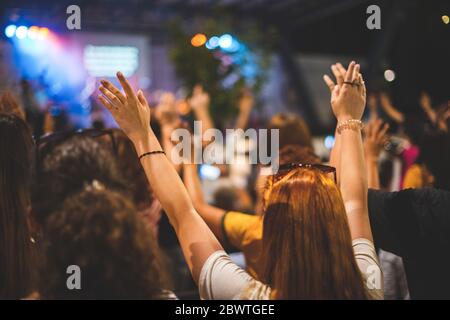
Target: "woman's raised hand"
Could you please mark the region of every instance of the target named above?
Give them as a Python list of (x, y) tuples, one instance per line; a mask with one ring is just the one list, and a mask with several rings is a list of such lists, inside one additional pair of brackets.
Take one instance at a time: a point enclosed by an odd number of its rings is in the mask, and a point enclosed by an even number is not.
[(137, 96), (128, 82), (121, 72), (117, 72), (117, 77), (125, 93), (123, 93), (111, 83), (106, 80), (101, 80), (102, 87), (101, 85), (99, 89), (102, 93), (99, 97), (100, 100), (110, 112), (119, 126), (129, 138), (133, 141), (140, 139), (146, 139), (151, 129), (150, 126), (150, 109), (148, 103), (141, 90), (137, 91)]
[(324, 79), (331, 92), (331, 105), (334, 114), (339, 121), (344, 121), (350, 119), (355, 119), (360, 120), (363, 114), (366, 102), (366, 90), (364, 82), (360, 73), (360, 65), (352, 61), (349, 65), (348, 69), (346, 70), (339, 64), (333, 65), (331, 68), (336, 78), (337, 85), (329, 76), (325, 75)]

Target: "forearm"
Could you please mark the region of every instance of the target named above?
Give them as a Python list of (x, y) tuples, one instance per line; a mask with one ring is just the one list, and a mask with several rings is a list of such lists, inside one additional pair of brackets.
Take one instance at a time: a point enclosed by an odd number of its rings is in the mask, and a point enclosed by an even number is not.
[[(162, 154), (153, 154), (145, 157), (141, 159), (141, 163), (154, 193), (159, 200), (176, 232), (185, 258), (194, 280), (198, 282), (199, 276), (204, 263), (213, 252), (222, 249), (221, 245), (206, 224), (195, 210), (187, 192), (179, 176), (175, 170), (171, 162)], [(151, 129), (146, 136), (133, 140), (136, 150), (139, 155), (150, 151), (161, 150), (161, 146)]]
[(194, 111), (196, 119), (199, 121), (201, 121), (202, 127), (202, 135), (209, 129), (215, 128), (214, 127), (213, 121), (211, 117), (208, 108), (210, 107), (204, 107), (206, 108), (201, 108), (197, 109)]
[[(162, 132), (162, 137), (161, 141), (162, 143), (162, 148), (171, 161), (172, 152), (174, 148), (174, 144), (171, 140), (171, 134), (172, 130), (163, 129)], [(176, 164), (172, 162), (172, 164), (177, 172), (179, 173), (181, 169), (181, 164)]]
[[(174, 227), (178, 226), (180, 221), (183, 219), (184, 213), (194, 211), (192, 204), (179, 176), (171, 163), (164, 154), (153, 154), (142, 158), (141, 162), (148, 180), (154, 193), (159, 200), (162, 206), (168, 215), (170, 220)], [(133, 140), (138, 155), (151, 151), (161, 150), (162, 148), (153, 132), (149, 130), (148, 134)]]
[(425, 112), (430, 120), (432, 124), (436, 124), (437, 120), (437, 116), (435, 111), (433, 110), (431, 106), (427, 106), (423, 108)]
[(236, 126), (235, 124), (236, 129), (240, 129), (245, 130), (247, 126), (250, 115), (250, 110), (241, 110), (236, 121)]
[(340, 167), (341, 157), (341, 146), (342, 142), (341, 135), (337, 133), (336, 129), (335, 132), (335, 141), (332, 149), (330, 155), (330, 165), (334, 167), (335, 167), (336, 171), (337, 179), (337, 183), (339, 186), (340, 182), (340, 175), (341, 171)]
[(361, 238), (366, 238), (372, 241), (372, 237), (368, 215), (367, 202), (367, 173), (364, 160), (362, 140), (360, 131), (350, 130), (343, 130), (341, 133), (342, 144), (341, 149), (341, 181), (340, 186), (343, 199), (347, 214), (352, 239)]
[(223, 216), (225, 214), (225, 210), (210, 205), (205, 201), (203, 193), (200, 180), (198, 176), (197, 170), (197, 166), (194, 164), (188, 164), (184, 166), (183, 175), (185, 185), (192, 200), (194, 206), (197, 211), (213, 232), (219, 240), (223, 240), (222, 229), (221, 225)]
[(378, 160), (375, 158), (366, 155), (365, 161), (366, 163), (368, 182), (368, 188), (373, 189), (380, 189), (380, 184), (378, 166)]
[(403, 123), (404, 121), (404, 117), (403, 113), (402, 113), (395, 108), (392, 104), (388, 103), (384, 102), (386, 103), (382, 103), (382, 106), (384, 110), (390, 118), (391, 118), (398, 123)]

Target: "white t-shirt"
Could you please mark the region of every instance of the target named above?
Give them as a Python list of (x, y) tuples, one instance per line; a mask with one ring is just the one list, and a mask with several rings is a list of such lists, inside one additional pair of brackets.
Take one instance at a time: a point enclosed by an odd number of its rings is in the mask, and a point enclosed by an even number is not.
[[(199, 280), (199, 289), (201, 298), (211, 300), (220, 300), (243, 299), (245, 293), (245, 299), (256, 300), (266, 300), (270, 299), (271, 288), (259, 281), (253, 278), (244, 270), (235, 264), (225, 252), (221, 250), (213, 253), (207, 260), (202, 268)], [(371, 299), (383, 299), (383, 277), (374, 246), (372, 242), (366, 239), (354, 239), (352, 243), (356, 262), (362, 274), (368, 294)]]

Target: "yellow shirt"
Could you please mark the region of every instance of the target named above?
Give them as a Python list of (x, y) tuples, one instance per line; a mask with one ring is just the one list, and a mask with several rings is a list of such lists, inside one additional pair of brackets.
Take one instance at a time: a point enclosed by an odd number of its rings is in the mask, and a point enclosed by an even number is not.
[(222, 220), (223, 233), (226, 241), (233, 246), (243, 252), (246, 261), (248, 274), (259, 280), (262, 273), (260, 261), (262, 249), (263, 221), (262, 216), (253, 215), (237, 212), (230, 211), (225, 214)]
[(432, 175), (428, 173), (425, 167), (417, 164), (414, 164), (406, 171), (403, 183), (403, 189), (414, 188), (421, 188), (428, 187), (433, 185), (434, 179)]

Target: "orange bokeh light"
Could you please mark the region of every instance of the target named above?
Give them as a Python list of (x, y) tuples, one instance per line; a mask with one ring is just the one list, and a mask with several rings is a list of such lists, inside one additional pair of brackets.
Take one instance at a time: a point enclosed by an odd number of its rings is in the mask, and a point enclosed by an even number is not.
[(44, 27), (43, 28), (39, 28), (39, 38), (41, 38), (42, 39), (47, 37), (49, 33), (49, 29)]
[(207, 40), (206, 36), (204, 34), (198, 33), (192, 37), (191, 42), (192, 46), (197, 47), (199, 47), (205, 44)]

